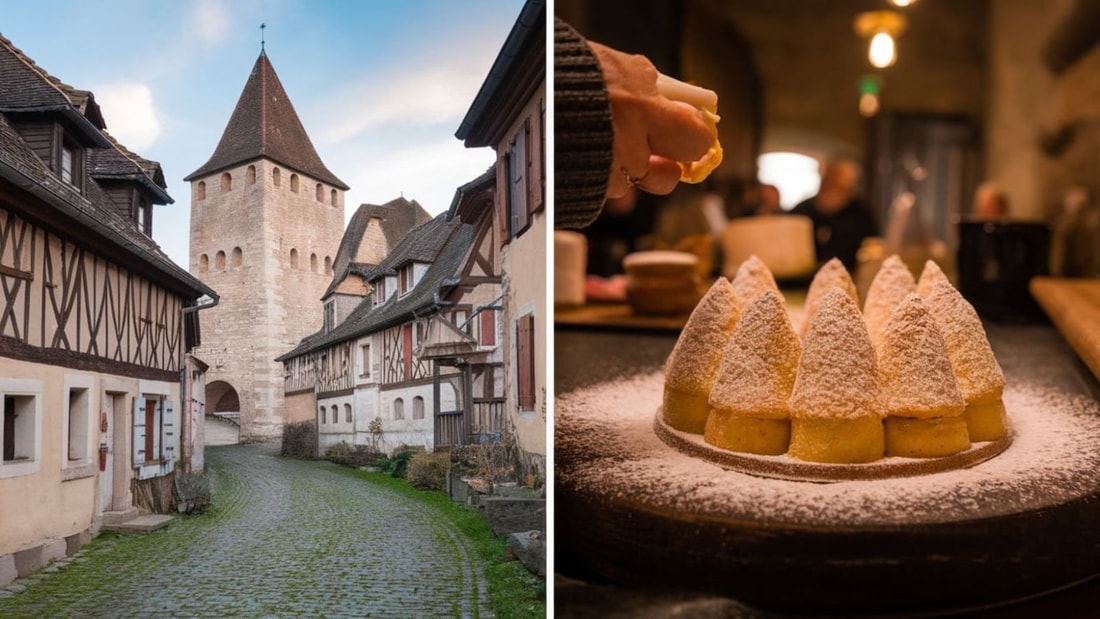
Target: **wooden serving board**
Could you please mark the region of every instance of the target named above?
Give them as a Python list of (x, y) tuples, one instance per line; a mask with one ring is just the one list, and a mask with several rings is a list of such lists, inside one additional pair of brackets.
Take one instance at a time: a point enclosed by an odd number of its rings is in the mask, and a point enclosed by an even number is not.
[(1031, 280), (1030, 289), (1032, 294), (1069, 343), (1096, 377), (1100, 380), (1100, 280), (1092, 279), (1071, 279), (1044, 277), (1036, 277)]
[(627, 304), (589, 304), (589, 305), (566, 307), (556, 307), (554, 319), (556, 324), (583, 327), (616, 328), (668, 331), (678, 331), (682, 329), (690, 314), (688, 313), (670, 316), (655, 316), (637, 315)]
[(799, 481), (827, 483), (857, 480), (872, 480), (933, 474), (970, 467), (990, 459), (1004, 451), (1011, 443), (1011, 432), (998, 441), (975, 443), (970, 449), (950, 456), (935, 458), (910, 458), (890, 457), (866, 464), (828, 464), (805, 462), (786, 456), (767, 456), (739, 453), (713, 446), (704, 441), (703, 436), (676, 430), (664, 422), (662, 409), (658, 408), (654, 424), (655, 432), (667, 445), (690, 456), (707, 460), (727, 469), (761, 477)]

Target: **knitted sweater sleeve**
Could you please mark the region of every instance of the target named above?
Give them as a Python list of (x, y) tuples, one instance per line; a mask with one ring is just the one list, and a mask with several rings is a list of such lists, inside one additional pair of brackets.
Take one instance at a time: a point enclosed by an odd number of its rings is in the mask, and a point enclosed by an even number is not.
[(599, 63), (586, 42), (574, 29), (559, 19), (555, 19), (554, 56), (555, 146), (555, 186), (554, 216), (556, 228), (577, 228), (589, 225), (600, 212), (605, 196), (613, 155), (613, 134), (609, 99)]

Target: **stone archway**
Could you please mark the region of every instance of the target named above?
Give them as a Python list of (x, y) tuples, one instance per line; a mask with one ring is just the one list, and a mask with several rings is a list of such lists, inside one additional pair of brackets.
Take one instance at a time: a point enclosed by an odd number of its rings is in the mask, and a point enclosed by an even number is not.
[(233, 444), (239, 442), (240, 397), (236, 389), (226, 381), (219, 380), (211, 382), (206, 385), (206, 413), (209, 421), (205, 425), (205, 445)]

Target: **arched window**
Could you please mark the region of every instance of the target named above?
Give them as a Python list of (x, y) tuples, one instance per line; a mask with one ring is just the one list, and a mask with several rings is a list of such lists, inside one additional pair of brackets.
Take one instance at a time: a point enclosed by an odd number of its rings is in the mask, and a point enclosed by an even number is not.
[(326, 410), (324, 406), (320, 406), (319, 409), (319, 415), (320, 423), (322, 424), (326, 423)]
[(312, 272), (317, 272), (318, 261), (317, 254), (313, 253), (310, 258), (310, 268)]
[(290, 264), (291, 268), (297, 269), (299, 265), (299, 259), (298, 252), (295, 247), (290, 250)]
[(299, 192), (299, 180), (297, 174), (291, 174), (290, 181), (291, 191), (295, 193)]
[(758, 159), (758, 177), (761, 183), (773, 185), (778, 188), (780, 195), (780, 204), (784, 210), (789, 210), (804, 200), (817, 194), (820, 184), (820, 163), (812, 157), (794, 152), (772, 152), (761, 155)]
[(199, 181), (196, 186), (196, 200), (204, 200), (206, 197), (206, 185), (205, 181)]
[(336, 189), (332, 189), (330, 193), (331, 199), (331, 205), (335, 207), (339, 205), (337, 203), (338, 201), (338, 194)]
[(242, 251), (240, 247), (234, 247), (232, 251), (231, 258), (231, 266), (237, 267), (241, 266), (242, 262)]
[(225, 266), (226, 256), (224, 251), (218, 251), (215, 257), (215, 269), (220, 270), (224, 270)]
[(249, 186), (256, 182), (256, 169), (254, 165), (249, 165), (246, 171), (246, 182)]
[(232, 178), (230, 173), (226, 172), (221, 175), (221, 191), (224, 193), (231, 191), (232, 187)]
[(201, 254), (199, 261), (199, 270), (203, 273), (208, 272), (209, 268), (209, 258), (207, 254)]
[(273, 184), (275, 187), (279, 187), (281, 184), (281, 173), (280, 168), (276, 167), (272, 170)]
[(324, 198), (324, 193), (322, 184), (318, 183), (315, 190), (315, 197), (318, 202), (323, 202)]
[(415, 420), (420, 419), (424, 419), (424, 399), (420, 396), (415, 396), (413, 399), (413, 407), (412, 418)]
[(339, 423), (339, 419), (338, 408), (335, 404), (331, 408), (332, 423)]
[(396, 398), (393, 403), (394, 419), (397, 420), (404, 420), (404, 403), (402, 398)]
[(345, 422), (352, 423), (352, 408), (350, 404), (344, 403), (345, 415)]
[(327, 274), (331, 274), (332, 270), (332, 261), (330, 257), (326, 256), (324, 259), (324, 272)]

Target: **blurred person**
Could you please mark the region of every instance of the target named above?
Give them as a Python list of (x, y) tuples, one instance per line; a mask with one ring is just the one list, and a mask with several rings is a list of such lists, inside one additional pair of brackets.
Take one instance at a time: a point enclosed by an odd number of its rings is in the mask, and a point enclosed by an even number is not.
[(790, 213), (809, 217), (813, 222), (815, 251), (817, 262), (821, 265), (836, 256), (850, 272), (855, 273), (858, 251), (864, 239), (878, 235), (876, 222), (867, 204), (858, 197), (859, 169), (853, 161), (838, 159), (829, 162), (824, 169), (818, 194), (796, 205)]
[(624, 53), (585, 39), (564, 21), (556, 20), (554, 61), (555, 131), (555, 227), (583, 227), (589, 225), (599, 213), (605, 199), (622, 197), (633, 186), (653, 194), (668, 194), (678, 185), (681, 173), (678, 161), (696, 161), (706, 153), (715, 139), (714, 131), (708, 126), (699, 110), (689, 104), (670, 100), (658, 93), (656, 84), (658, 71), (645, 56)]
[(779, 190), (775, 185), (767, 184), (760, 184), (758, 190), (758, 199), (752, 214), (757, 216), (779, 214), (783, 212), (782, 210)]
[(1094, 203), (1088, 189), (1082, 186), (1074, 186), (1067, 190), (1062, 202), (1059, 213), (1054, 217), (1053, 226), (1050, 269), (1053, 275), (1067, 277), (1096, 277), (1100, 275), (1100, 211)]
[(975, 191), (972, 210), (972, 217), (978, 219), (1002, 219), (1007, 218), (1009, 211), (1009, 205), (1007, 196), (1001, 188), (994, 182), (988, 181), (981, 184)]

